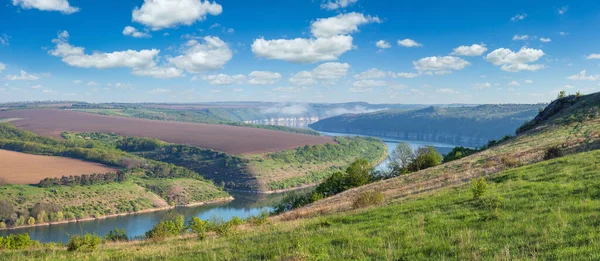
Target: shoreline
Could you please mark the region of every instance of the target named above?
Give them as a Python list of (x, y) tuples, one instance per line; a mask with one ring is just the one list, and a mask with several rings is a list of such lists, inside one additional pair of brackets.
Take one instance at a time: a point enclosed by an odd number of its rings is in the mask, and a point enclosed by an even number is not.
[(236, 189), (226, 190), (227, 191), (236, 192), (240, 193), (257, 194), (269, 195), (272, 194), (279, 194), (292, 191), (297, 190), (308, 188), (316, 186), (320, 184), (320, 182), (316, 183), (313, 183), (291, 188), (282, 189), (274, 190), (234, 190)]
[(0, 228), (0, 231), (7, 230), (15, 230), (25, 228), (29, 228), (36, 227), (57, 225), (71, 223), (75, 223), (92, 221), (105, 219), (123, 216), (141, 214), (161, 211), (170, 210), (179, 207), (192, 207), (219, 203), (228, 202), (234, 200), (233, 196), (228, 196), (230, 197), (219, 198), (211, 200), (180, 205), (168, 206), (167, 207), (153, 208), (146, 209), (134, 212), (120, 213), (107, 215), (96, 217), (89, 217), (77, 219), (49, 222), (31, 225), (26, 225), (15, 227)]

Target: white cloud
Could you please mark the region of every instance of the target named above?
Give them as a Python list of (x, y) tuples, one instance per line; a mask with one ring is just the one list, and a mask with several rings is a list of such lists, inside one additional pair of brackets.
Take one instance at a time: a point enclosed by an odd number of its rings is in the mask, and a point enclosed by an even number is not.
[(94, 86), (98, 86), (99, 84), (93, 81), (91, 81), (87, 83), (86, 86), (90, 87)]
[(181, 69), (185, 69), (189, 72), (196, 73), (206, 71), (222, 69), (227, 62), (232, 58), (233, 54), (228, 45), (218, 37), (206, 36), (202, 44), (195, 40), (189, 40), (186, 44), (183, 50), (183, 55), (168, 59), (170, 63)]
[(483, 53), (487, 51), (486, 45), (484, 44), (474, 44), (470, 46), (460, 46), (454, 49), (452, 53), (451, 52), (452, 55), (467, 56), (479, 56), (483, 54)]
[(559, 10), (557, 10), (560, 15), (561, 15), (565, 14), (568, 10), (568, 6), (564, 6), (560, 8), (557, 9)]
[(589, 80), (594, 81), (600, 79), (600, 75), (587, 75), (587, 74), (586, 70), (584, 70), (579, 73), (578, 74), (569, 76), (568, 79), (573, 80)]
[(282, 75), (276, 72), (264, 71), (253, 71), (248, 75), (249, 77), (248, 83), (252, 85), (261, 85), (274, 84), (280, 80), (282, 76)]
[(484, 82), (486, 83), (476, 83), (472, 85), (473, 89), (483, 89), (490, 88), (492, 85), (488, 82)]
[(0, 63), (0, 73), (4, 70), (6, 69), (6, 65), (2, 63)]
[(422, 45), (422, 44), (415, 41), (411, 39), (405, 39), (401, 40), (398, 40), (397, 43), (400, 46), (412, 48), (410, 47), (421, 47)]
[(570, 34), (567, 32), (562, 32), (562, 30), (559, 34), (562, 36), (565, 36)]
[(178, 25), (191, 25), (197, 21), (204, 21), (209, 14), (215, 16), (222, 13), (222, 6), (215, 2), (196, 0), (144, 0), (144, 4), (140, 7), (136, 7), (132, 13), (132, 20), (140, 23), (152, 28), (152, 30), (161, 30), (159, 29), (174, 27)]
[(174, 78), (183, 76), (183, 72), (180, 69), (172, 67), (165, 67), (151, 66), (149, 67), (133, 68), (132, 74), (139, 76), (145, 76), (157, 78)]
[(116, 84), (115, 82), (115, 87), (119, 89), (125, 89), (129, 90), (130, 89), (134, 89), (135, 85), (131, 84), (121, 83), (122, 82), (117, 82)]
[(348, 7), (348, 6), (353, 4), (357, 2), (359, 0), (328, 0), (326, 1), (324, 0), (321, 6), (322, 9), (333, 10), (344, 8)]
[(273, 90), (279, 92), (290, 92), (294, 93), (301, 92), (302, 90), (301, 88), (295, 87), (278, 87), (273, 89)]
[(511, 16), (511, 21), (517, 21), (525, 19), (527, 16), (527, 14), (525, 13), (521, 13), (523, 14), (518, 14), (512, 17)]
[(73, 83), (76, 84), (81, 84), (82, 82), (82, 80), (74, 80)]
[(71, 6), (67, 0), (12, 0), (13, 6), (19, 6), (24, 9), (37, 9), (43, 11), (58, 11), (65, 14), (71, 14), (79, 11), (80, 9), (76, 7)]
[(529, 39), (529, 36), (527, 35), (514, 35), (512, 39), (513, 40), (515, 41), (522, 40), (524, 41)]
[(312, 63), (326, 61), (337, 60), (340, 55), (352, 49), (353, 36), (345, 35), (340, 35), (328, 38), (304, 39), (306, 38), (266, 40), (261, 38), (255, 40), (252, 45), (252, 52), (258, 57), (269, 59), (275, 59), (298, 63)]
[(151, 90), (147, 93), (152, 94), (162, 94), (169, 93), (170, 91), (169, 89), (157, 88)]
[(246, 80), (246, 76), (241, 74), (235, 75), (230, 76), (225, 74), (218, 74), (216, 75), (211, 75), (203, 76), (202, 79), (209, 82), (209, 84), (214, 85), (230, 85), (235, 83), (236, 84), (244, 84)]
[(20, 75), (6, 75), (6, 79), (9, 80), (13, 81), (16, 80), (38, 80), (39, 78), (37, 75), (31, 74), (28, 73), (23, 70), (20, 70)]
[(518, 86), (520, 86), (520, 83), (516, 81), (513, 81), (507, 84), (507, 85), (515, 87)]
[(360, 73), (354, 76), (355, 78), (360, 79), (365, 79), (380, 78), (384, 78), (389, 74), (376, 68), (372, 68)]
[(150, 38), (151, 36), (151, 35), (145, 32), (142, 32), (131, 26), (126, 26), (122, 32), (124, 36), (125, 35), (131, 36), (137, 38)]
[(513, 52), (512, 50), (505, 48), (501, 48), (497, 49), (490, 53), (486, 56), (486, 60), (491, 63), (497, 66), (501, 66), (502, 70), (510, 72), (516, 72), (524, 70), (535, 71), (544, 68), (545, 66), (541, 64), (528, 64), (539, 60), (544, 54), (543, 50), (522, 47), (522, 49), (517, 52)]
[(594, 53), (592, 54), (591, 54), (587, 56), (586, 55), (586, 59), (600, 59), (600, 53), (596, 54), (598, 53)]
[(436, 92), (444, 94), (454, 94), (458, 93), (458, 91), (448, 88), (445, 88), (441, 89), (437, 89)]
[(9, 44), (9, 39), (8, 35), (4, 34), (0, 35), (0, 44), (5, 46), (9, 46), (10, 42)]
[(376, 44), (377, 47), (381, 49), (386, 49), (391, 48), (391, 44), (388, 42), (384, 40), (379, 40)]
[(442, 74), (447, 74), (449, 70), (461, 70), (470, 65), (469, 62), (457, 57), (451, 56), (436, 56), (430, 57), (423, 58), (417, 61), (413, 61), (414, 68), (420, 71), (442, 71)]
[(372, 92), (373, 88), (371, 87), (356, 87), (354, 86), (349, 88), (349, 92), (359, 93), (366, 92)]
[(531, 84), (535, 81), (529, 80), (524, 80), (523, 82), (527, 84)]
[(324, 18), (318, 19), (311, 24), (311, 31), (313, 35), (318, 38), (324, 38), (331, 37), (339, 35), (347, 35), (358, 31), (358, 26), (370, 23), (381, 23), (380, 19), (377, 17), (366, 16), (360, 13), (352, 12), (351, 13), (341, 14), (334, 17)]
[(414, 78), (420, 76), (420, 74), (418, 73), (413, 73), (402, 72), (398, 73), (392, 73), (392, 77), (395, 78), (400, 78), (398, 77), (407, 78)]
[(541, 37), (540, 40), (542, 42), (547, 43), (552, 41), (551, 38), (547, 38)]
[(577, 87), (570, 85), (569, 85), (565, 85), (564, 88), (567, 89), (573, 89)]
[(36, 85), (31, 87), (33, 89), (41, 89), (44, 87), (41, 85)]
[(385, 81), (377, 80), (361, 80), (353, 83), (354, 88), (355, 87), (362, 88), (368, 88), (384, 86), (388, 85), (389, 84)]
[(297, 85), (308, 85), (313, 84), (319, 82), (326, 84), (332, 84), (341, 78), (346, 76), (350, 65), (346, 63), (328, 62), (320, 65), (311, 71), (302, 71), (295, 74), (289, 79), (290, 83)]

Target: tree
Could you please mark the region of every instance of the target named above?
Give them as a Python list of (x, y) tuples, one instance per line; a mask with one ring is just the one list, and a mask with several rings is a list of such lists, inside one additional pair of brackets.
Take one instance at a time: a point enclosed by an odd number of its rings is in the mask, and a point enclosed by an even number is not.
[(390, 161), (390, 165), (393, 170), (397, 170), (405, 168), (414, 160), (415, 156), (413, 150), (409, 144), (404, 142), (400, 142), (392, 152), (389, 157)]
[(361, 186), (366, 184), (370, 181), (371, 177), (371, 173), (373, 169), (372, 165), (365, 159), (362, 158), (355, 161), (348, 167), (346, 171), (347, 175), (347, 187), (356, 187)]
[(443, 156), (435, 150), (435, 148), (431, 146), (426, 147), (421, 147), (417, 149), (416, 153), (416, 157), (414, 161), (408, 166), (408, 170), (414, 172), (424, 169), (436, 166), (442, 163), (443, 159)]
[(30, 226), (35, 224), (35, 218), (33, 217), (29, 217), (28, 221), (27, 222), (28, 226), (29, 224)]
[(559, 93), (557, 98), (560, 99), (565, 98), (566, 96), (566, 92), (563, 90), (562, 89)]
[(9, 219), (12, 214), (13, 214), (14, 210), (13, 205), (7, 200), (0, 200), (0, 221), (7, 219)]

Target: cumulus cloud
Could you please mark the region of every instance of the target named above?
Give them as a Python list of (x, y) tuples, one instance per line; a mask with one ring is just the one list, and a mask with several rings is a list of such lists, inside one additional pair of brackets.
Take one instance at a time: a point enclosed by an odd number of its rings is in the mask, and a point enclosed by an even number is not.
[(454, 49), (452, 53), (451, 52), (452, 55), (467, 56), (479, 56), (483, 54), (483, 53), (487, 51), (486, 45), (484, 44), (474, 44), (470, 46), (460, 46)]
[(518, 14), (512, 17), (511, 16), (511, 21), (517, 21), (524, 20), (527, 16), (527, 14), (525, 13), (521, 13), (523, 14)]
[(386, 49), (391, 48), (391, 44), (388, 42), (384, 40), (378, 40), (380, 41), (376, 42), (376, 46), (381, 49)]
[(235, 75), (229, 76), (231, 75), (221, 74), (217, 74), (215, 75), (210, 75), (204, 76), (201, 78), (209, 83), (209, 84), (214, 85), (223, 85), (240, 84), (244, 84), (246, 80), (246, 76), (241, 74)]
[(24, 9), (37, 9), (43, 11), (58, 11), (64, 14), (71, 14), (79, 11), (80, 9), (76, 7), (71, 6), (67, 0), (12, 0), (13, 6), (19, 6)]
[(169, 62), (181, 69), (187, 70), (188, 72), (195, 73), (206, 71), (222, 69), (227, 62), (232, 58), (233, 54), (228, 45), (218, 37), (207, 36), (203, 38), (204, 42), (202, 44), (196, 40), (189, 40), (183, 48), (183, 55), (178, 56), (169, 59)]
[(542, 42), (547, 43), (552, 41), (551, 38), (547, 38), (541, 37), (540, 40)]
[(507, 84), (510, 86), (514, 86), (512, 87), (520, 86), (520, 83), (516, 81), (511, 81), (511, 82)]
[(154, 88), (156, 89), (153, 89), (147, 92), (150, 94), (163, 94), (168, 93), (171, 91), (168, 89), (158, 88)]
[(489, 88), (493, 85), (488, 82), (484, 82), (486, 83), (476, 83), (472, 85), (473, 89), (484, 89)]
[(126, 26), (123, 31), (122, 30), (123, 35), (131, 36), (137, 38), (150, 38), (151, 36), (151, 35), (145, 32), (142, 32), (135, 28), (131, 26)]
[(436, 92), (444, 94), (454, 94), (458, 93), (458, 91), (448, 88), (444, 88), (440, 89), (437, 89)]
[(385, 86), (389, 84), (385, 81), (379, 80), (361, 80), (353, 83), (353, 86), (356, 87), (362, 88), (371, 87), (369, 88), (376, 87)]
[(91, 87), (96, 86), (100, 85), (99, 84), (93, 81), (91, 81), (87, 83), (86, 86)]
[(419, 76), (422, 74), (416, 73), (401, 72), (399, 73), (392, 73), (392, 77), (395, 78), (400, 78), (398, 77), (407, 78), (414, 78)]
[(594, 81), (600, 79), (600, 75), (587, 75), (587, 74), (586, 70), (584, 70), (579, 73), (578, 74), (569, 76), (568, 79), (573, 80), (589, 80)]
[(516, 41), (520, 40), (524, 41), (529, 39), (529, 36), (527, 35), (514, 35), (512, 39), (512, 40)]
[(20, 70), (20, 75), (6, 75), (5, 79), (13, 81), (16, 80), (38, 80), (39, 78), (37, 75), (31, 74), (28, 73), (23, 70)]
[(149, 27), (153, 30), (158, 30), (166, 28), (174, 27), (178, 25), (191, 25), (197, 21), (204, 21), (209, 14), (215, 16), (222, 13), (222, 6), (215, 2), (196, 0), (144, 0), (143, 6), (134, 8), (132, 15), (132, 20), (145, 25)]
[(311, 31), (313, 35), (318, 38), (323, 37), (331, 37), (339, 35), (345, 35), (353, 33), (358, 31), (358, 26), (374, 22), (379, 23), (382, 21), (377, 17), (366, 16), (360, 13), (352, 12), (351, 13), (341, 14), (334, 17), (324, 18), (318, 19), (311, 24)]
[(587, 56), (586, 55), (586, 59), (600, 59), (600, 54), (594, 53), (592, 54), (591, 54)]
[(389, 73), (382, 71), (376, 68), (372, 68), (360, 73), (354, 76), (355, 78), (360, 79), (364, 79), (381, 78), (385, 78)]
[(422, 44), (415, 41), (407, 38), (408, 39), (398, 40), (397, 43), (400, 46), (411, 48), (414, 47), (422, 47)]
[(359, 0), (328, 0), (322, 2), (321, 7), (322, 9), (333, 10), (344, 8), (345, 8), (357, 2)]
[(529, 80), (524, 80), (523, 82), (527, 84), (531, 84), (535, 81)]
[(248, 75), (249, 77), (248, 83), (252, 85), (261, 85), (274, 84), (280, 80), (282, 76), (282, 75), (276, 72), (264, 71), (253, 71)]
[(417, 61), (413, 61), (413, 64), (416, 70), (421, 71), (439, 71), (443, 74), (447, 74), (451, 70), (461, 70), (470, 65), (470, 63), (458, 57), (450, 56), (435, 56), (433, 57), (426, 57), (421, 59)]
[(517, 52), (513, 52), (512, 50), (505, 48), (500, 48), (495, 50), (487, 55), (486, 58), (487, 61), (497, 66), (501, 66), (502, 70), (510, 72), (516, 72), (524, 70), (531, 71), (535, 71), (544, 68), (545, 66), (541, 64), (529, 64), (540, 59), (545, 54), (542, 50), (523, 47)]
[(63, 62), (71, 66), (83, 68), (94, 68), (101, 69), (125, 67), (132, 68), (133, 75), (146, 76), (151, 76), (157, 78), (170, 78), (182, 76), (182, 71), (176, 68), (171, 67), (167, 68), (158, 66), (155, 61), (158, 57), (160, 50), (153, 49), (137, 51), (133, 50), (117, 51), (108, 53), (100, 52), (95, 52), (86, 55), (84, 47), (79, 47), (69, 44), (69, 35), (67, 31), (62, 31), (57, 38), (51, 41), (55, 44), (55, 48), (48, 51), (49, 54), (57, 57), (61, 57)]
[(353, 37), (348, 35), (340, 35), (328, 38), (305, 39), (307, 38), (286, 39), (266, 40), (262, 38), (256, 39), (252, 45), (252, 52), (257, 56), (262, 58), (271, 59), (284, 60), (289, 62), (302, 63), (311, 63), (335, 60), (344, 53), (352, 49)]
[(311, 71), (302, 71), (295, 74), (289, 79), (290, 83), (297, 85), (307, 85), (314, 84), (318, 82), (326, 84), (332, 84), (341, 78), (346, 76), (350, 65), (346, 63), (328, 62), (320, 65)]

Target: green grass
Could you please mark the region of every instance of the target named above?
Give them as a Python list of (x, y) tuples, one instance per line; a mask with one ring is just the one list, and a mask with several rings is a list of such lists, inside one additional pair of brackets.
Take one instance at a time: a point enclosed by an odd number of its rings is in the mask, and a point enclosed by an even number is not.
[(150, 180), (142, 180), (137, 183), (149, 189), (154, 193), (162, 197), (171, 205), (183, 205), (207, 201), (216, 199), (230, 197), (227, 192), (217, 189), (214, 185), (193, 179), (154, 179)]
[(161, 260), (166, 258), (181, 260), (534, 260), (598, 260), (600, 256), (600, 216), (600, 151), (591, 151), (505, 171), (488, 177), (488, 187), (483, 199), (501, 198), (501, 203), (497, 211), (474, 199), (468, 185), (435, 191), (405, 199), (393, 201), (384, 206), (289, 222), (279, 222), (268, 226), (247, 228), (225, 237), (213, 237), (203, 241), (192, 238), (177, 238), (158, 243), (150, 242), (110, 245), (103, 245), (99, 251), (82, 253), (69, 253), (57, 246), (25, 251), (6, 251), (0, 255), (0, 259), (24, 259), (67, 260), (98, 259), (102, 260), (127, 259)]

